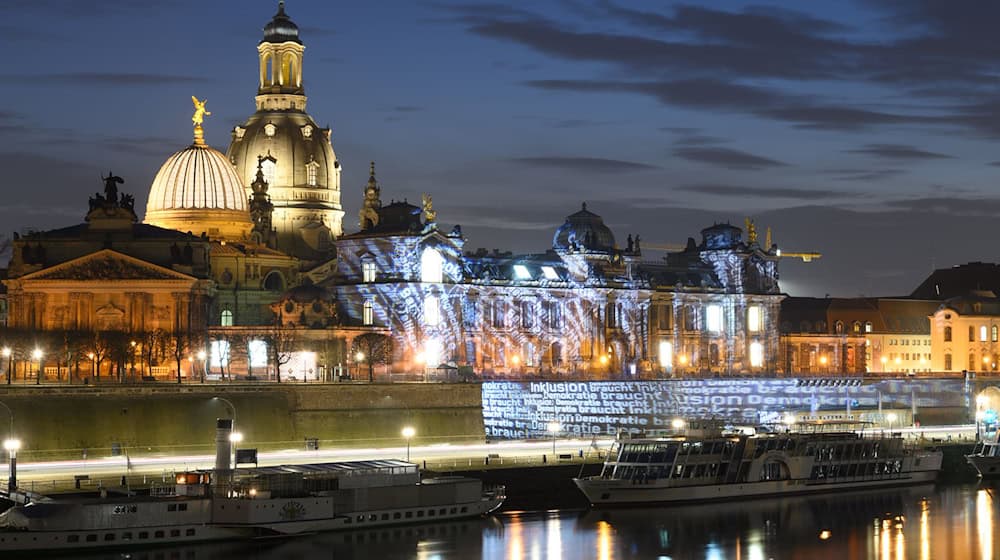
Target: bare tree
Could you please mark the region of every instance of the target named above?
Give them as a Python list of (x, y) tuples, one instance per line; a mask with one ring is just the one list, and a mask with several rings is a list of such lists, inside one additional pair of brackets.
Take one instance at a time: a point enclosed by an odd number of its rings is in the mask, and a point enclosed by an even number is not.
[(392, 339), (388, 336), (377, 333), (365, 333), (355, 338), (352, 345), (352, 353), (356, 356), (360, 353), (362, 358), (360, 361), (364, 362), (368, 367), (369, 382), (374, 382), (374, 365), (379, 364), (388, 365), (391, 361), (393, 346)]
[(266, 338), (270, 355), (275, 368), (275, 380), (280, 383), (281, 367), (291, 361), (292, 355), (297, 337), (294, 328), (275, 325), (268, 332)]

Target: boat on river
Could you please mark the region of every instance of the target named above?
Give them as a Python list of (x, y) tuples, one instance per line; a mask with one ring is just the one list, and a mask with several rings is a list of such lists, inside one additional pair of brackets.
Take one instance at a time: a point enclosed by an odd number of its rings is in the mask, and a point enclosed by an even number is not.
[[(417, 465), (400, 460), (380, 460), (272, 466), (243, 469), (229, 469), (229, 447), (217, 449), (216, 469), (177, 473), (172, 485), (152, 488), (149, 495), (74, 497), (53, 497), (15, 506), (0, 515), (0, 553), (45, 550), (74, 550), (118, 546), (145, 546), (284, 536), (343, 529), (357, 529), (485, 516), (499, 508), (505, 499), (504, 487), (485, 489), (478, 479), (463, 477), (422, 478)], [(227, 441), (229, 433), (221, 420), (217, 442)]]
[(987, 479), (1000, 478), (1000, 440), (1000, 430), (990, 437), (977, 443), (972, 453), (965, 456), (967, 462), (975, 468), (981, 478)]
[(714, 428), (692, 430), (686, 433), (659, 437), (618, 437), (599, 475), (573, 479), (593, 506), (710, 501), (824, 492), (845, 489), (875, 488), (934, 482), (941, 468), (943, 456), (942, 451), (908, 446), (899, 433), (845, 430), (826, 431), (827, 426), (803, 426), (794, 430), (766, 432), (748, 431), (728, 432)]

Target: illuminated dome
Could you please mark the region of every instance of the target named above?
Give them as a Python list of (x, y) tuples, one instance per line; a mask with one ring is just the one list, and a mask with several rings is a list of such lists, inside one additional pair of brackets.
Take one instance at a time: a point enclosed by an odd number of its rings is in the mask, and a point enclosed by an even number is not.
[(615, 248), (615, 241), (613, 233), (604, 223), (600, 216), (587, 210), (586, 203), (583, 203), (582, 210), (567, 217), (565, 223), (557, 229), (553, 238), (553, 248), (559, 251), (575, 251), (579, 250), (609, 252)]
[(252, 226), (244, 187), (234, 168), (222, 153), (204, 144), (196, 143), (172, 155), (162, 166), (153, 181), (149, 196), (144, 223), (181, 231), (189, 231), (196, 234), (206, 233), (210, 238), (239, 240), (247, 237)]
[(284, 12), (284, 2), (280, 1), (278, 11), (272, 19), (264, 28), (264, 42), (278, 43), (288, 41), (301, 43), (298, 34), (299, 30), (297, 26)]

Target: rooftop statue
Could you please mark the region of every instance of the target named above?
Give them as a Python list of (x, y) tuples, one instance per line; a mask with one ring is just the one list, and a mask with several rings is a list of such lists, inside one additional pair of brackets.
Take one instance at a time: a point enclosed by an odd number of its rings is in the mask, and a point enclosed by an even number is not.
[(193, 124), (200, 125), (203, 123), (204, 116), (211, 115), (211, 112), (204, 109), (208, 99), (199, 101), (196, 96), (192, 96), (192, 100), (195, 107), (195, 111), (192, 117)]

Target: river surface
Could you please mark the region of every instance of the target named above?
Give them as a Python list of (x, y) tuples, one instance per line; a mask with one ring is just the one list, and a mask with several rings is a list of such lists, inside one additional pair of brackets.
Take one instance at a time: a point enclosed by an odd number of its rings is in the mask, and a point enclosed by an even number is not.
[(298, 559), (437, 560), (631, 559), (765, 560), (769, 559), (990, 560), (1000, 557), (1000, 536), (994, 537), (1000, 513), (1000, 488), (973, 485), (927, 486), (909, 488), (700, 505), (596, 511), (564, 510), (502, 513), (491, 518), (350, 532), (325, 533), (289, 539), (249, 543), (229, 543), (72, 556), (76, 558), (129, 560), (294, 560)]

